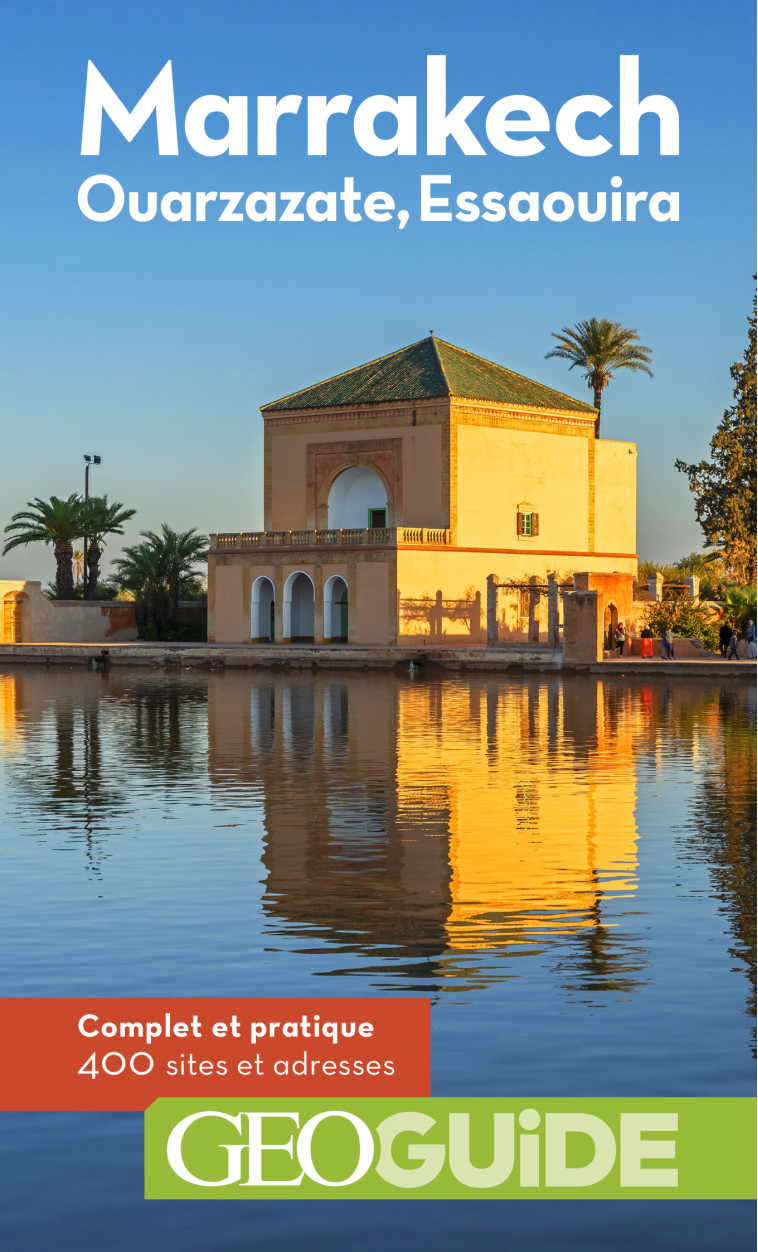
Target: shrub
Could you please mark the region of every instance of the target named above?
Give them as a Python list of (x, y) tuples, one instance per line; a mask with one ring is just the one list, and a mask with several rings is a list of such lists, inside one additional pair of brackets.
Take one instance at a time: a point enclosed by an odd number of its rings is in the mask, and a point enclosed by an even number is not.
[(645, 607), (644, 614), (646, 622), (657, 636), (670, 629), (674, 635), (683, 638), (692, 638), (700, 641), (708, 651), (717, 652), (719, 647), (718, 631), (711, 618), (711, 610), (707, 605), (693, 601), (688, 597), (679, 597), (659, 602), (651, 602)]

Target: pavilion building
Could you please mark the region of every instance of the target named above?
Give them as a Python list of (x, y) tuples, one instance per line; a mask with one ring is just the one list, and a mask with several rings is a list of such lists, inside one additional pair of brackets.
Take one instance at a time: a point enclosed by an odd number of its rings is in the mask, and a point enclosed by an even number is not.
[[(575, 573), (633, 575), (636, 570), (636, 445), (599, 438), (597, 409), (432, 336), (264, 406), (264, 531), (211, 535), (209, 558), (209, 640), (217, 642), (403, 644), (485, 645), (487, 576), (515, 585), (553, 576), (565, 582)], [(522, 593), (501, 597), (501, 639), (530, 639), (530, 598)]]

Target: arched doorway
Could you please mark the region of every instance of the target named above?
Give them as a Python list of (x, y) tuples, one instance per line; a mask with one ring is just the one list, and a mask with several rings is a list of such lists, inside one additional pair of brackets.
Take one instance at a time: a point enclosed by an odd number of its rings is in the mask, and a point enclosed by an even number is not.
[(28, 611), (29, 599), (25, 592), (8, 592), (4, 598), (3, 607), (3, 642), (8, 643), (14, 643), (29, 642), (28, 617)]
[(300, 571), (290, 575), (285, 582), (283, 596), (283, 638), (285, 642), (313, 642), (315, 614), (314, 610), (315, 592), (314, 584), (308, 574)]
[(370, 528), (385, 527), (390, 524), (387, 488), (377, 473), (366, 466), (352, 466), (339, 474), (332, 484), (328, 497), (327, 528), (334, 529)]
[(251, 599), (251, 641), (256, 642), (273, 642), (275, 637), (274, 630), (274, 615), (275, 593), (272, 581), (267, 576), (260, 576), (253, 581)]
[(333, 642), (348, 642), (348, 587), (346, 581), (340, 576), (334, 575), (327, 580), (324, 587), (324, 639)]
[(605, 608), (604, 617), (604, 648), (608, 651), (614, 651), (616, 647), (616, 631), (618, 624), (618, 610), (615, 604), (611, 603)]

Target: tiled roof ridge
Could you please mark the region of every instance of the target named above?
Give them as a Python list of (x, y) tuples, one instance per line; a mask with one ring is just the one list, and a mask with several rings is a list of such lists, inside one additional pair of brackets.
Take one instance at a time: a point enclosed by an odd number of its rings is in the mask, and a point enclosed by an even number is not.
[[(299, 388), (294, 392), (270, 402), (262, 407), (261, 412), (276, 405), (280, 405), (306, 391), (312, 391), (328, 383), (337, 381), (368, 367), (377, 365), (423, 344), (426, 340), (423, 338), (418, 341), (395, 350), (372, 360), (351, 368), (347, 370), (320, 380), (303, 388)], [(442, 371), (444, 378), (444, 369)]]
[[(429, 336), (436, 360), (446, 386), (446, 393), (449, 398), (453, 394), (450, 385), (445, 368), (438, 349), (435, 335), (432, 331)], [(441, 340), (439, 341), (444, 343), (447, 341)]]
[[(596, 413), (594, 406), (589, 405), (566, 393), (558, 391), (554, 388), (530, 378), (496, 362), (490, 360), (452, 343), (435, 336), (430, 336), (433, 340), (438, 339), (440, 343), (456, 352), (470, 357), (474, 360), (495, 367), (530, 385), (536, 385), (570, 401), (572, 406), (580, 405), (591, 412)], [(444, 374), (445, 370), (435, 343), (435, 349)], [(451, 395), (455, 393), (450, 391)]]

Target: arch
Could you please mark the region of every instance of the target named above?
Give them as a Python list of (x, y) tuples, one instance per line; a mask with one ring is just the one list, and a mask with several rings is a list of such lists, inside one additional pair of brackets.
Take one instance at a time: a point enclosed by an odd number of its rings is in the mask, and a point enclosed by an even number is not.
[(310, 575), (302, 571), (296, 571), (289, 575), (284, 584), (282, 605), (283, 613), (283, 638), (285, 642), (313, 642), (315, 625), (315, 587)]
[(14, 643), (29, 642), (29, 614), (30, 602), (27, 594), (19, 591), (11, 591), (6, 594), (3, 601), (3, 642), (8, 643)]
[(348, 585), (345, 579), (339, 575), (333, 575), (326, 580), (324, 587), (324, 641), (348, 642)]
[(606, 606), (604, 613), (604, 648), (609, 651), (614, 651), (616, 647), (616, 641), (615, 636), (618, 623), (618, 607), (612, 602)]
[[(390, 493), (386, 482), (377, 469), (364, 464), (354, 463), (337, 471), (327, 489), (327, 529), (366, 528), (373, 525), (390, 525), (389, 510)], [(384, 516), (372, 520), (372, 512)]]
[(272, 580), (266, 576), (259, 576), (253, 581), (251, 595), (251, 639), (255, 642), (273, 642), (275, 637), (274, 627), (275, 590)]

